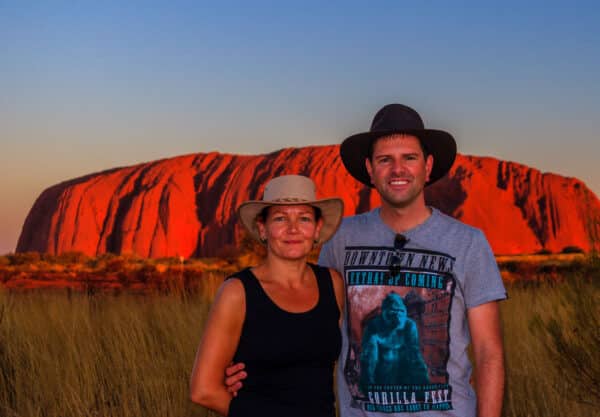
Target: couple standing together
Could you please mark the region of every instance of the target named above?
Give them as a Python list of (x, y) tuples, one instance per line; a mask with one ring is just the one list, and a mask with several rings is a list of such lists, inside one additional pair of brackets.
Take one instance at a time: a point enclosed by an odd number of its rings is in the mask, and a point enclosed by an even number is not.
[[(316, 200), (313, 181), (298, 175), (276, 177), (266, 185), (263, 200), (245, 202), (238, 208), (239, 219), (253, 237), (265, 244), (268, 254), (261, 265), (241, 271), (225, 281), (215, 298), (198, 351), (191, 379), (191, 400), (230, 417), (250, 416), (335, 417), (333, 368), (337, 359), (336, 384), (340, 417), (413, 415), (417, 416), (500, 417), (504, 382), (503, 353), (498, 304), (506, 295), (495, 259), (483, 232), (447, 216), (425, 203), (424, 188), (444, 176), (452, 166), (456, 155), (456, 143), (450, 133), (425, 128), (418, 113), (405, 105), (387, 104), (375, 115), (370, 131), (349, 137), (342, 142), (339, 153), (346, 168), (353, 177), (380, 192), (382, 207), (342, 220), (343, 202), (336, 198)], [(307, 262), (308, 255), (314, 246), (324, 242), (317, 266)], [(471, 343), (475, 363), (474, 390), (471, 385), (471, 364), (466, 350)]]

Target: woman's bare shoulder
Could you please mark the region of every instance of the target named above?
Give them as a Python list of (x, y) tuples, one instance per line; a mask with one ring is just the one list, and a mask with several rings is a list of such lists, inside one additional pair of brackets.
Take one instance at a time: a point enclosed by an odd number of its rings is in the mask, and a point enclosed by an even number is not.
[(230, 303), (228, 302), (245, 301), (245, 293), (244, 286), (240, 278), (234, 276), (227, 279), (222, 283), (216, 293), (214, 302), (220, 301)]

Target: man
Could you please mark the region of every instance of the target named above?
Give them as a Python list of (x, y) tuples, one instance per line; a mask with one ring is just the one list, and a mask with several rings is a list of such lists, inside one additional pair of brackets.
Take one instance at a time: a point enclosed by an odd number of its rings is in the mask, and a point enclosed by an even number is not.
[[(456, 144), (453, 137), (445, 131), (426, 129), (417, 111), (400, 104), (391, 104), (383, 107), (375, 116), (369, 132), (353, 135), (342, 142), (340, 152), (345, 167), (354, 178), (378, 191), (381, 197), (381, 206), (367, 213), (345, 218), (335, 237), (323, 246), (319, 260), (320, 265), (332, 267), (342, 273), (346, 284), (346, 305), (342, 333), (342, 349), (337, 368), (337, 399), (341, 417), (400, 415), (415, 412), (417, 416), (500, 417), (504, 382), (503, 352), (497, 301), (507, 297), (493, 254), (482, 232), (443, 214), (425, 203), (424, 188), (444, 176), (452, 166), (456, 155)], [(422, 376), (405, 379), (400, 375), (371, 377), (368, 363), (364, 359), (372, 345), (363, 343), (369, 335), (373, 318), (381, 314), (383, 300), (392, 291), (404, 299), (408, 316), (416, 325), (420, 351), (427, 371), (427, 381)], [(424, 365), (418, 362), (396, 367), (390, 372), (420, 375), (417, 368)], [(475, 366), (475, 394), (470, 384), (471, 366), (467, 353), (468, 343), (472, 343)], [(245, 376), (242, 372), (225, 380), (232, 390), (239, 388), (239, 378)], [(240, 367), (231, 367), (228, 376), (238, 371)], [(409, 358), (397, 358), (406, 364)]]

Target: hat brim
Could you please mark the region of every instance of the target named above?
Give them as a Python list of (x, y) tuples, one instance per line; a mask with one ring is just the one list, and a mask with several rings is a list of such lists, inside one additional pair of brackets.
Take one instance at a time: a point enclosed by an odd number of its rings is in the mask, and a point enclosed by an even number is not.
[(403, 130), (391, 130), (367, 132), (353, 135), (344, 140), (340, 146), (340, 155), (344, 165), (350, 174), (356, 179), (369, 187), (373, 187), (370, 177), (367, 171), (365, 161), (369, 156), (370, 148), (373, 141), (378, 138), (393, 134), (406, 134), (413, 135), (419, 138), (428, 151), (433, 157), (433, 167), (429, 179), (426, 185), (430, 185), (444, 176), (450, 169), (455, 161), (457, 149), (455, 140), (452, 135), (444, 131), (432, 129), (405, 129)]
[(253, 200), (242, 203), (237, 210), (238, 216), (242, 224), (249, 234), (255, 239), (260, 241), (260, 237), (256, 223), (257, 215), (266, 207), (272, 206), (295, 205), (308, 205), (320, 209), (323, 222), (319, 237), (319, 243), (323, 243), (330, 239), (334, 234), (339, 226), (343, 217), (344, 205), (342, 200), (338, 198), (329, 198), (312, 201), (298, 202), (274, 202)]

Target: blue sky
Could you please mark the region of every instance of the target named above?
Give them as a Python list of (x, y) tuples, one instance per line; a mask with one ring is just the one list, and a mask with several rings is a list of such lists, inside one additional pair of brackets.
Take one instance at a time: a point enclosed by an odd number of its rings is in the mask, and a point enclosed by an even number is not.
[(451, 131), (457, 139), (461, 153), (490, 156), (520, 162), (539, 169), (580, 178), (600, 195), (600, 171), (598, 167), (600, 115), (600, 7), (594, 2), (407, 2), (398, 1), (364, 2), (118, 2), (0, 2), (0, 191), (6, 199), (0, 207), (0, 254), (13, 250), (24, 218), (39, 193), (52, 184), (103, 169), (187, 153), (215, 151), (250, 154), (268, 152), (288, 146), (337, 143), (350, 134), (368, 129), (373, 113), (386, 102), (402, 102), (420, 111), (427, 126)]

